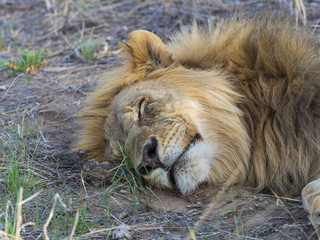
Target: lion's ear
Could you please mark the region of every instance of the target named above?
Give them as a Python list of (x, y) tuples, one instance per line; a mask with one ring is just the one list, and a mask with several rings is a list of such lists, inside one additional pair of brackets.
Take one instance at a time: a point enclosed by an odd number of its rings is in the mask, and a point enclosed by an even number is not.
[(168, 66), (173, 62), (171, 53), (166, 46), (158, 36), (148, 31), (142, 30), (138, 30), (130, 33), (128, 37), (128, 41), (127, 44), (119, 43), (122, 48), (128, 53), (128, 59), (131, 65), (134, 70), (146, 71), (146, 72), (154, 70), (158, 68), (164, 68)]

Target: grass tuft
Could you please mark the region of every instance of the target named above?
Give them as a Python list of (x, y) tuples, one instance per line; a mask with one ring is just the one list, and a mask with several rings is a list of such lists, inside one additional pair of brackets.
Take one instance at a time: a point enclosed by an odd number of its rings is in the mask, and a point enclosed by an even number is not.
[(83, 59), (86, 61), (93, 61), (95, 58), (95, 53), (97, 48), (101, 43), (101, 41), (99, 40), (95, 40), (91, 38), (88, 38), (88, 39), (81, 41), (80, 41), (77, 43), (76, 54), (79, 58)]
[[(19, 197), (18, 195), (20, 188), (24, 187), (24, 193), (28, 196), (39, 182), (39, 178), (33, 169), (34, 169), (33, 163), (32, 163), (37, 151), (39, 139), (39, 135), (34, 136), (28, 124), (25, 120), (26, 114), (25, 111), (21, 121), (22, 122), (14, 127), (12, 132), (3, 132), (1, 136), (2, 146), (0, 146), (0, 150), (2, 153), (4, 160), (2, 164), (4, 165), (4, 170), (0, 171), (1, 174), (5, 180), (6, 187), (5, 188), (7, 192), (14, 200), (15, 203)], [(29, 149), (30, 145), (29, 139), (36, 137), (37, 140), (34, 143), (36, 144), (35, 149), (31, 150)], [(30, 155), (31, 152), (34, 155)]]
[(91, 227), (95, 226), (97, 224), (88, 222), (86, 218), (87, 214), (87, 206), (85, 203), (77, 212), (76, 216), (70, 220), (73, 226), (75, 226), (75, 230), (79, 232), (82, 232)]
[(4, 67), (10, 70), (10, 74), (19, 73), (23, 73), (30, 74), (34, 72), (45, 64), (45, 60), (49, 54), (42, 48), (41, 50), (35, 51), (29, 49), (25, 49), (21, 51), (20, 52), (20, 59), (16, 60), (11, 61), (11, 60), (0, 62), (0, 67)]
[[(34, 159), (37, 154), (39, 143), (39, 135), (33, 133), (25, 120), (27, 112), (25, 111), (18, 124), (10, 128), (7, 131), (3, 130), (0, 133), (0, 159), (2, 159), (0, 166), (0, 218), (0, 224), (6, 227), (3, 236), (14, 236), (18, 240), (20, 236), (20, 230), (24, 228), (28, 223), (22, 225), (22, 221), (25, 220), (25, 214), (21, 206), (39, 194), (33, 194), (36, 192), (41, 181), (37, 170), (34, 165)], [(27, 200), (23, 200), (23, 194), (26, 199)]]
[(106, 188), (105, 192), (109, 197), (107, 197), (105, 202), (108, 203), (107, 209), (111, 210), (109, 205), (110, 201), (110, 197), (115, 190), (120, 187), (126, 187), (129, 192), (130, 192), (131, 196), (130, 203), (132, 208), (136, 211), (138, 210), (138, 203), (140, 202), (141, 198), (139, 193), (143, 193), (146, 194), (147, 190), (143, 181), (139, 175), (135, 174), (131, 159), (132, 154), (131, 150), (123, 146), (118, 142), (111, 140), (118, 149), (122, 155), (122, 159), (121, 163), (109, 171), (113, 172), (113, 176), (111, 180), (111, 184)]

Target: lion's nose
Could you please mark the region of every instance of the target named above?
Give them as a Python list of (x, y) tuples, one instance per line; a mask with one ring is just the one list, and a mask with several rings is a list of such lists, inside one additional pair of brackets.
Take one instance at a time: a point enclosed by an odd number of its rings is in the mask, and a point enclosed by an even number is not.
[(149, 143), (144, 146), (143, 155), (143, 161), (146, 165), (150, 165), (158, 158), (157, 154), (158, 142), (156, 138), (157, 137), (151, 137), (151, 143)]
[(141, 172), (139, 173), (144, 175), (146, 174), (153, 169), (160, 167), (165, 168), (165, 167), (161, 161), (160, 160), (158, 156), (157, 150), (158, 146), (158, 142), (156, 138), (157, 137), (151, 137), (151, 143), (147, 143), (144, 147), (143, 152), (142, 162), (138, 167), (138, 171)]

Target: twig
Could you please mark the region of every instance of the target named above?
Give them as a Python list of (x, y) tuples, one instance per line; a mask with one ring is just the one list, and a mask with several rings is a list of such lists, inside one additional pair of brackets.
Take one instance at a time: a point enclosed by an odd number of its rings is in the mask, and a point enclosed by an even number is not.
[(273, 198), (285, 200), (296, 202), (302, 203), (300, 202), (302, 202), (301, 200), (285, 197), (281, 197), (273, 195), (267, 194), (261, 194), (263, 193), (259, 194), (260, 195)]
[[(84, 180), (83, 175), (83, 170), (81, 170), (81, 175), (80, 173), (81, 177), (81, 180), (82, 186), (85, 192), (86, 196), (87, 199), (89, 197), (86, 189)], [(82, 201), (82, 196), (81, 199)]]
[(79, 207), (76, 212), (76, 216), (75, 221), (73, 225), (71, 233), (69, 239), (72, 240), (73, 238), (73, 236), (75, 233), (79, 218), (80, 214), (80, 207)]
[(48, 227), (53, 217), (55, 208), (58, 200), (63, 208), (67, 209), (66, 205), (63, 203), (61, 199), (59, 194), (57, 192), (54, 197), (54, 203), (50, 212), (49, 216), (47, 220), (43, 226), (43, 233), (46, 240), (50, 240), (49, 236), (48, 235), (47, 227)]
[(23, 194), (23, 187), (21, 187), (19, 192), (19, 196), (17, 210), (17, 215), (16, 217), (17, 221), (16, 230), (16, 234), (15, 234), (17, 238), (20, 238), (20, 233), (22, 222), (22, 215), (21, 217), (22, 210), (22, 206), (23, 202), (22, 204)]
[(294, 0), (295, 4), (296, 14), (296, 25), (298, 28), (298, 15), (301, 15), (303, 20), (303, 25), (306, 25), (307, 20), (306, 11), (305, 4), (304, 6), (303, 0)]
[(210, 213), (215, 205), (220, 199), (223, 195), (228, 187), (233, 183), (235, 182), (236, 178), (239, 174), (239, 171), (235, 170), (232, 175), (230, 175), (228, 179), (224, 185), (222, 185), (222, 187), (217, 194), (212, 200), (205, 210), (201, 215), (195, 225), (193, 229), (190, 229), (190, 233), (189, 234), (186, 238), (185, 240), (189, 240), (194, 238), (191, 237), (195, 236), (195, 235), (199, 228)]
[(9, 91), (12, 87), (14, 83), (23, 73), (22, 73), (18, 75), (12, 82), (9, 87), (4, 94), (0, 100), (0, 104), (4, 98), (8, 93)]
[(135, 228), (148, 226), (152, 226), (165, 223), (170, 222), (168, 221), (162, 221), (164, 222), (159, 222), (148, 224), (141, 224), (133, 225), (129, 226), (131, 225), (126, 225), (118, 226), (102, 229), (96, 230), (86, 234), (82, 235), (83, 237), (103, 232), (117, 229), (125, 227)]
[(1, 230), (0, 231), (0, 236), (1, 238), (5, 236), (11, 238), (9, 239), (20, 240), (24, 240), (22, 238), (14, 236), (14, 235), (8, 233)]
[(211, 202), (207, 207), (204, 212), (203, 212), (194, 226), (193, 229), (190, 229), (190, 233), (189, 234), (185, 240), (189, 240), (193, 239), (193, 237), (198, 230), (199, 228), (210, 213), (215, 205), (220, 199), (222, 197), (226, 190), (229, 186), (230, 185), (224, 185), (219, 191), (216, 196), (215, 196)]

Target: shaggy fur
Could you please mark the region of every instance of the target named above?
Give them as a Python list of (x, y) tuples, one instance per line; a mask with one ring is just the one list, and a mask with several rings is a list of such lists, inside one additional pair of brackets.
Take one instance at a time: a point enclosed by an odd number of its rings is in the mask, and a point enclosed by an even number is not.
[(249, 20), (241, 18), (225, 22), (210, 29), (202, 29), (195, 24), (190, 28), (184, 28), (172, 37), (166, 46), (154, 35), (145, 31), (138, 31), (130, 34), (127, 45), (121, 44), (127, 54), (127, 59), (123, 66), (105, 75), (100, 84), (88, 97), (88, 101), (79, 114), (82, 128), (76, 148), (90, 152), (90, 156), (99, 161), (112, 161), (117, 157), (117, 152), (111, 149), (105, 135), (112, 135), (113, 139), (120, 140), (125, 144), (126, 137), (124, 132), (115, 130), (117, 123), (108, 119), (115, 110), (113, 103), (122, 90), (141, 84), (148, 89), (150, 84), (176, 90), (192, 102), (200, 103), (190, 110), (196, 112), (198, 124), (208, 148), (218, 148), (214, 154), (209, 176), (206, 180), (215, 184), (220, 184), (227, 180), (236, 169), (238, 174), (232, 183), (238, 183), (259, 189), (271, 189), (280, 194), (291, 195), (298, 194), (305, 185), (320, 176), (320, 94), (320, 72), (319, 41), (309, 30), (297, 29), (291, 24), (291, 20), (284, 17), (257, 17)]

